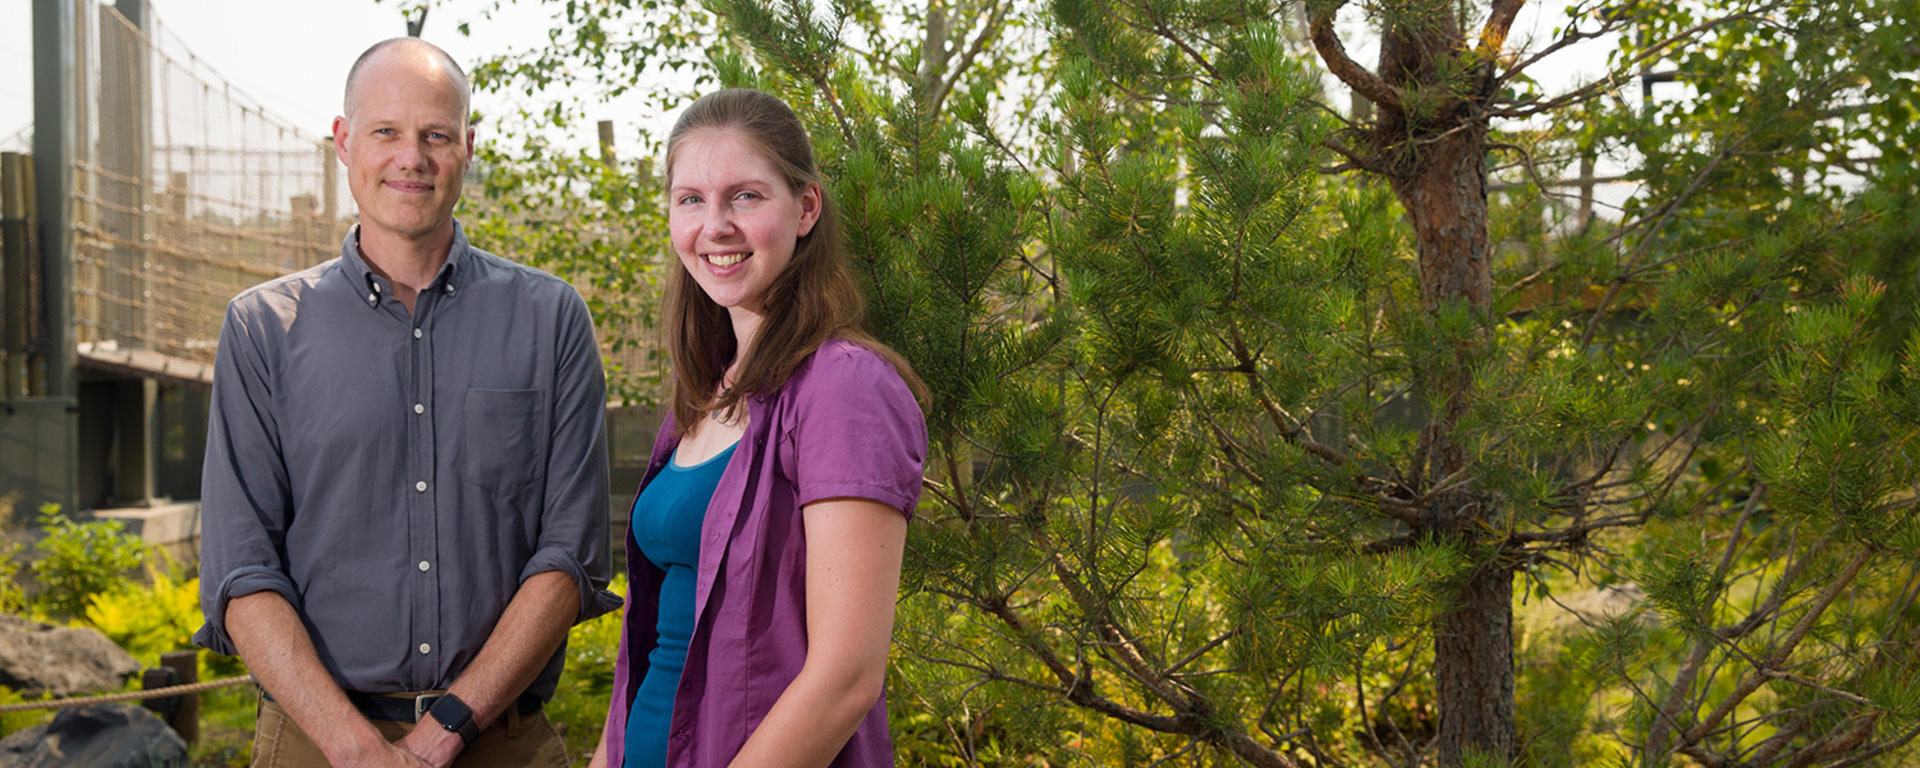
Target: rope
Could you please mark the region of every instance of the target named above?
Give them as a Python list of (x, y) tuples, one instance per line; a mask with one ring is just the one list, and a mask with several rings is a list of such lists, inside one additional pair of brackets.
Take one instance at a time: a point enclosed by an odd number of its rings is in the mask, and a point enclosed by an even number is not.
[(137, 691), (131, 691), (86, 697), (0, 705), (0, 713), (46, 709), (55, 709), (76, 707), (102, 703), (170, 697), (195, 693), (242, 684), (253, 683), (255, 679), (250, 674), (237, 677)]

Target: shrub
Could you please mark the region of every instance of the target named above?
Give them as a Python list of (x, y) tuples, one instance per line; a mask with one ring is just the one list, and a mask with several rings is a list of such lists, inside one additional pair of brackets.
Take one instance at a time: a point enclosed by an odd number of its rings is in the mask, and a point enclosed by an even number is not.
[(137, 537), (127, 533), (119, 521), (99, 521), (77, 523), (60, 513), (58, 505), (49, 504), (41, 506), (38, 518), (46, 536), (35, 546), (41, 556), (29, 567), (44, 590), (36, 602), (50, 614), (71, 617), (83, 616), (89, 600), (96, 596), (122, 593), (134, 584), (129, 574), (145, 561), (150, 548)]
[(162, 653), (191, 648), (191, 636), (203, 620), (198, 600), (198, 578), (185, 577), (174, 567), (165, 568), (149, 566), (150, 583), (92, 596), (83, 613), (84, 623), (100, 631), (145, 666), (157, 666)]

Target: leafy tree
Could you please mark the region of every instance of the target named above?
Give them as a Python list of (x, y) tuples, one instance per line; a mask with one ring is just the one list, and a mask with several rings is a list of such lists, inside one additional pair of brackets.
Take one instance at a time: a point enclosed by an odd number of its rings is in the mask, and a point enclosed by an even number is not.
[[(1235, 759), (1251, 765), (1846, 765), (1896, 761), (1917, 734), (1915, 432), (1920, 420), (1920, 339), (1912, 323), (1913, 35), (1920, 11), (1902, 2), (1575, 5), (1551, 41), (1510, 40), (1521, 1), (1340, 3), (1195, 0), (1056, 0), (1039, 13), (1012, 1), (918, 5), (708, 2), (700, 55), (608, 45), (612, 29), (649, 44), (694, 46), (652, 4), (568, 5), (564, 56), (619, 89), (640, 61), (709, 61), (714, 82), (779, 91), (811, 125), (871, 293), (873, 321), (934, 387), (927, 493), (912, 540), (892, 698), (900, 742), (912, 761), (947, 764)], [(1552, 178), (1610, 156), (1643, 187), (1616, 219), (1582, 215)], [(636, 190), (608, 206), (597, 182), (561, 181), (534, 213), (566, 206), (569, 190), (644, 241), (646, 173), (603, 177)], [(1587, 39), (1614, 42), (1606, 71), (1594, 82), (1550, 93), (1529, 71)], [(1623, 97), (1643, 69), (1677, 70), (1685, 93), (1650, 103)], [(1381, 59), (1372, 69), (1353, 60), (1339, 30), (1356, 22), (1377, 35)], [(646, 271), (618, 249), (591, 254), (594, 269)], [(1611, 593), (1631, 598), (1614, 611), (1586, 610), (1578, 600)], [(492, 87), (561, 72), (553, 60)]]

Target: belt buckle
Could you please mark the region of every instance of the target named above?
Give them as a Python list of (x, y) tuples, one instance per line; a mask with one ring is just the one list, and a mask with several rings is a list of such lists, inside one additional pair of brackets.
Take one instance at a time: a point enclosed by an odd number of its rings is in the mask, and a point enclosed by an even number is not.
[(418, 723), (428, 714), (438, 699), (446, 694), (440, 693), (433, 694), (423, 694), (413, 698), (414, 710), (414, 722)]

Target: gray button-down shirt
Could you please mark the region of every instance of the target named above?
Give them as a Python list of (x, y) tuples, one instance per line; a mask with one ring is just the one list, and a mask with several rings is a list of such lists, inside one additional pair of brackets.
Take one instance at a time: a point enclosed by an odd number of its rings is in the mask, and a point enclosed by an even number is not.
[[(386, 279), (370, 272), (350, 232), (339, 259), (246, 290), (230, 302), (219, 344), (202, 492), (201, 602), (207, 620), (194, 642), (220, 653), (236, 653), (224, 622), (228, 599), (260, 591), (277, 591), (301, 613), (324, 666), (348, 691), (387, 692), (444, 688), (473, 660), (522, 581), (545, 570), (567, 573), (580, 589), (579, 622), (619, 607), (620, 599), (604, 589), (610, 573), (604, 379), (588, 310), (576, 291), (555, 277), (472, 248), (458, 227), (448, 260), (408, 314)], [(564, 662), (564, 647), (548, 663), (529, 691), (550, 699)]]

